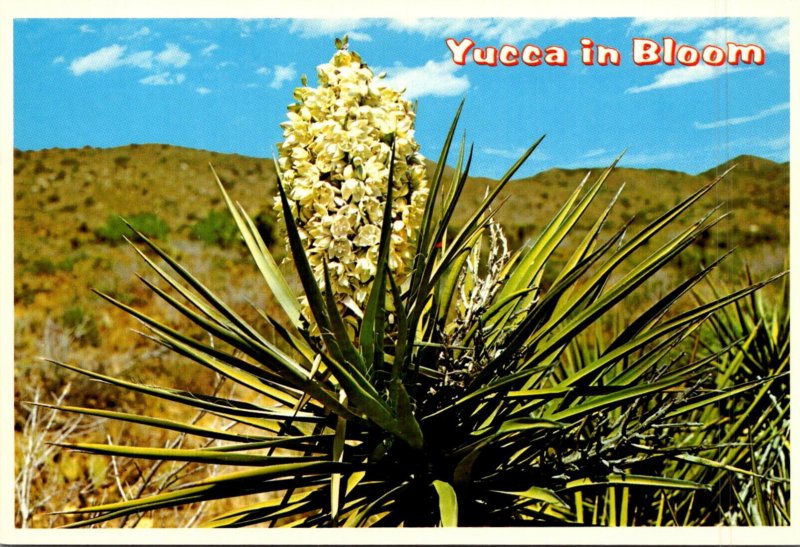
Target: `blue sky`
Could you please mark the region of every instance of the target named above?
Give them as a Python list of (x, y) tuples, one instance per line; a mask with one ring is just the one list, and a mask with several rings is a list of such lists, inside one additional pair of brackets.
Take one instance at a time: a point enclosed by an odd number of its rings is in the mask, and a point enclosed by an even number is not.
[[(351, 49), (359, 52), (366, 62), (418, 101), (417, 135), (423, 154), (434, 159), (460, 99), (467, 98), (461, 126), (475, 146), (474, 174), (499, 177), (528, 145), (544, 133), (548, 137), (521, 172), (525, 176), (552, 167), (587, 167), (608, 164), (622, 149), (628, 149), (622, 165), (700, 172), (739, 154), (753, 154), (779, 161), (789, 160), (789, 35), (787, 19), (687, 19), (665, 20), (618, 18), (571, 20), (515, 19), (259, 19), (17, 19), (14, 24), (14, 145), (20, 149), (104, 147), (153, 142), (261, 157), (272, 157), (293, 91), (305, 73), (312, 85), (316, 83), (315, 67), (331, 58), (334, 37), (349, 33)], [(728, 41), (759, 44), (765, 50), (764, 65), (636, 66), (632, 61), (631, 40), (638, 36), (659, 41), (665, 36), (699, 49), (708, 44), (724, 47)], [(468, 38), (479, 48), (513, 45), (562, 46), (568, 54), (567, 66), (479, 66), (469, 57), (465, 66), (456, 65), (444, 40)], [(585, 66), (580, 59), (580, 39), (588, 38), (621, 51), (620, 66)]]

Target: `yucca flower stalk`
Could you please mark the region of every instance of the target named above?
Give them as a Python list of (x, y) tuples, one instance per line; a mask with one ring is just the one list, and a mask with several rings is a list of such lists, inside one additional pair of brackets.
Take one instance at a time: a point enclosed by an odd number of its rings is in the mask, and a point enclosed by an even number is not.
[[(64, 410), (147, 425), (197, 436), (210, 443), (203, 449), (165, 449), (97, 444), (70, 444), (71, 449), (101, 454), (229, 466), (231, 470), (207, 480), (179, 479), (168, 492), (72, 511), (86, 525), (193, 502), (268, 493), (275, 496), (208, 519), (206, 526), (284, 525), (303, 526), (515, 526), (590, 522), (603, 506), (607, 524), (680, 524), (659, 504), (665, 493), (688, 493), (709, 488), (704, 482), (664, 474), (666, 461), (706, 468), (717, 463), (682, 457), (703, 449), (702, 442), (675, 444), (661, 433), (667, 422), (768, 382), (766, 378), (705, 395), (702, 382), (730, 348), (695, 357), (681, 352), (682, 345), (718, 310), (758, 290), (769, 280), (727, 293), (674, 314), (670, 308), (715, 268), (716, 262), (688, 276), (640, 312), (629, 314), (623, 329), (605, 336), (599, 350), (585, 361), (568, 360), (570, 344), (626, 302), (629, 296), (718, 222), (714, 210), (669, 237), (635, 265), (628, 259), (710, 192), (719, 179), (694, 192), (632, 235), (627, 224), (606, 237), (603, 230), (616, 198), (580, 234), (578, 228), (615, 166), (583, 180), (535, 240), (511, 253), (493, 216), (493, 202), (542, 140), (535, 141), (450, 238), (447, 232), (468, 177), (473, 152), (461, 144), (451, 179), (444, 176), (462, 106), (457, 111), (430, 181), (424, 206), (413, 192), (426, 193), (410, 131), (408, 105), (378, 85), (356, 54), (341, 48), (321, 71), (319, 88), (302, 87), (291, 113), (279, 159), (278, 199), (294, 267), (304, 293), (296, 296), (246, 212), (220, 188), (251, 255), (285, 314), (285, 321), (261, 314), (288, 349), (281, 349), (262, 328), (249, 323), (150, 239), (138, 233), (150, 253), (138, 253), (167, 286), (144, 280), (162, 299), (205, 331), (212, 342), (189, 336), (107, 295), (100, 296), (141, 320), (156, 342), (228, 378), (254, 396), (240, 399), (146, 385), (61, 363), (57, 364), (107, 383), (206, 411), (224, 419), (228, 426), (204, 426), (122, 412), (69, 407)], [(305, 115), (310, 103), (342, 100), (342, 73), (383, 112), (397, 112), (397, 126), (368, 122), (346, 151), (336, 136), (329, 149), (320, 129), (300, 130), (305, 120), (336, 132), (338, 107)], [(381, 158), (374, 175), (356, 172), (354, 153), (362, 139)], [(325, 218), (340, 215), (342, 206), (360, 219), (337, 237)], [(568, 240), (575, 242), (562, 262), (553, 261), (554, 251)], [(353, 256), (333, 250), (335, 241), (347, 239)], [(374, 250), (357, 242), (368, 226)], [(362, 276), (357, 264), (366, 257), (374, 267)], [(640, 491), (639, 504), (616, 492)], [(490, 265), (481, 260), (480, 245), (489, 245)], [(331, 170), (309, 167), (327, 159), (331, 157)], [(372, 214), (370, 197), (376, 200), (383, 214)], [(323, 192), (330, 200), (306, 199)]]
[[(376, 76), (355, 52), (349, 51), (346, 38), (337, 42), (337, 51), (329, 62), (317, 67), (318, 87), (301, 86), (294, 91), (296, 102), (289, 107), (288, 120), (283, 123), (284, 140), (279, 146), (278, 164), (293, 218), (318, 285), (324, 288), (326, 263), (333, 296), (346, 320), (354, 326), (362, 316), (367, 297), (377, 271), (378, 251), (390, 168), (393, 172), (390, 246), (387, 265), (398, 284), (402, 284), (409, 274), (416, 234), (428, 193), (424, 160), (414, 139), (414, 112), (411, 104), (397, 91), (386, 85), (382, 75)], [(304, 316), (312, 320), (307, 300), (303, 299)], [(281, 200), (276, 196), (276, 211), (283, 217)]]

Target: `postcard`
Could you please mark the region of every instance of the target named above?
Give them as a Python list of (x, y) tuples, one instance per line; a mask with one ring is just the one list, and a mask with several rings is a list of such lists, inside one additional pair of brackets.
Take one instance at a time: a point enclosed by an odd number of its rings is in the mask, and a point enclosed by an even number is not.
[(12, 1), (2, 9), (3, 70), (4, 314), (2, 540), (7, 543), (284, 544), (790, 543), (798, 530), (790, 496), (797, 474), (791, 435), (790, 307), (791, 44), (798, 28), (787, 2), (676, 2), (649, 8), (622, 2), (522, 6), (408, 2), (396, 5), (308, 2), (282, 7), (254, 3), (117, 6)]

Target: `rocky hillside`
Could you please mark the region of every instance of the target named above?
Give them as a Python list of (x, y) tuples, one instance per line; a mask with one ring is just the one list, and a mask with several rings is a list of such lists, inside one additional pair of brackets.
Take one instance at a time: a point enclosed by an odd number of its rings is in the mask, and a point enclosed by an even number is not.
[[(110, 356), (131, 342), (123, 327), (134, 325), (89, 291), (93, 287), (142, 306), (156, 305), (135, 275), (147, 269), (122, 239), (128, 229), (117, 218), (122, 215), (162, 243), (202, 279), (227, 294), (235, 304), (269, 306), (269, 298), (257, 272), (239, 244), (208, 164), (212, 164), (232, 196), (246, 207), (268, 239), (277, 235), (271, 206), (275, 190), (275, 174), (271, 159), (245, 157), (150, 143), (109, 149), (52, 149), (36, 151), (15, 151), (15, 282), (17, 365), (32, 364), (34, 356), (53, 351), (52, 332), (62, 332), (87, 351)], [(611, 176), (597, 206), (602, 208), (624, 182), (625, 186), (609, 222), (609, 231), (635, 216), (632, 230), (651, 220), (735, 162), (737, 168), (683, 221), (689, 222), (716, 206), (731, 217), (672, 266), (672, 278), (706, 263), (733, 246), (741, 247), (721, 271), (728, 281), (739, 285), (743, 263), (750, 264), (758, 278), (781, 270), (788, 253), (789, 165), (745, 155), (698, 175), (662, 170), (617, 169)], [(603, 168), (552, 169), (529, 178), (512, 181), (498, 202), (498, 217), (505, 228), (512, 248), (537, 235), (589, 170), (599, 175)], [(454, 223), (461, 221), (495, 181), (470, 179)], [(283, 254), (281, 239), (272, 246), (276, 254)], [(584, 221), (586, 227), (594, 221), (590, 213)]]

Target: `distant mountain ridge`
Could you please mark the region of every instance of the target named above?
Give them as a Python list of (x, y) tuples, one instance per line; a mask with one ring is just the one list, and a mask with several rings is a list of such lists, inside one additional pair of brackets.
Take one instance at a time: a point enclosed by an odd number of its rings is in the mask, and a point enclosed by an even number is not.
[(790, 162), (775, 162), (771, 160), (756, 156), (748, 155), (740, 155), (713, 168), (699, 174), (708, 177), (713, 177), (731, 167), (735, 167), (735, 172), (768, 177), (774, 174), (779, 175), (789, 168)]
[[(104, 149), (91, 148), (14, 151), (14, 285), (15, 313), (21, 333), (22, 355), (39, 355), (44, 325), (70, 311), (107, 334), (121, 329), (109, 327), (124, 319), (98, 303), (98, 299), (88, 288), (97, 288), (126, 302), (157, 306), (135, 275), (148, 269), (123, 240), (106, 236), (121, 225), (117, 217), (147, 219), (156, 229), (157, 242), (213, 287), (229, 292), (233, 299), (267, 298), (267, 292), (255, 266), (233, 234), (227, 247), (196, 236), (202, 223), (206, 230), (227, 229), (219, 221), (229, 217), (208, 163), (212, 164), (229, 193), (255, 220), (274, 225), (275, 173), (272, 158), (254, 158), (158, 144), (143, 144)], [(663, 234), (656, 237), (621, 266), (627, 268), (658, 247), (667, 236), (716, 209), (715, 215), (727, 214), (727, 218), (668, 265), (661, 276), (641, 291), (659, 293), (735, 247), (739, 247), (712, 274), (735, 284), (740, 282), (746, 264), (758, 280), (785, 270), (789, 244), (789, 165), (750, 156), (739, 156), (696, 176), (669, 170), (618, 168), (611, 174), (592, 207), (580, 219), (576, 233), (554, 252), (556, 261), (575, 245), (624, 184), (620, 195), (606, 223), (602, 237), (609, 236), (630, 220), (628, 234), (635, 233), (734, 163), (739, 166)], [(513, 250), (533, 241), (574, 191), (590, 169), (552, 169), (510, 182), (492, 207)], [(453, 219), (453, 229), (462, 224), (495, 181), (483, 178), (470, 178)], [(282, 237), (276, 237), (272, 249), (279, 261), (285, 253)], [(116, 336), (108, 344), (123, 347), (123, 338)], [(452, 170), (447, 168), (444, 181), (452, 181)], [(603, 167), (591, 169), (593, 181)]]
[[(33, 250), (46, 243), (52, 252), (62, 253), (92, 241), (94, 229), (106, 222), (109, 216), (153, 212), (167, 221), (173, 237), (186, 236), (191, 225), (211, 210), (223, 211), (224, 207), (209, 167), (211, 163), (235, 200), (239, 200), (252, 215), (261, 213), (272, 214), (276, 178), (272, 159), (220, 153), (161, 144), (136, 144), (112, 148), (48, 149), (36, 151), (14, 150), (16, 240), (34, 240), (28, 247)], [(769, 242), (788, 245), (789, 164), (743, 154), (697, 175), (662, 169), (617, 168), (609, 178), (599, 200), (610, 199), (623, 182), (625, 187), (609, 223), (619, 224), (636, 215), (635, 225), (653, 218), (734, 164), (736, 168), (720, 185), (713, 198), (729, 207), (736, 219), (729, 231), (737, 233), (734, 242), (754, 239), (748, 234), (759, 233)], [(578, 169), (552, 168), (532, 176), (511, 181), (499, 198), (497, 217), (504, 225), (512, 245), (518, 245), (533, 235), (551, 218), (589, 170), (598, 175), (606, 166)], [(470, 179), (462, 197), (463, 207), (454, 215), (456, 224), (496, 181), (475, 176)]]
[[(111, 151), (125, 152), (130, 149), (151, 148), (172, 150), (177, 153), (186, 153), (193, 154), (200, 153), (207, 154), (217, 157), (228, 157), (259, 160), (267, 160), (271, 158), (260, 158), (234, 153), (229, 153), (182, 146), (157, 143), (136, 143), (112, 147), (96, 147), (86, 146), (79, 148), (67, 148), (55, 147), (39, 149), (14, 149), (14, 157), (17, 158), (24, 154), (48, 153), (53, 152), (104, 151), (113, 152)], [(790, 161), (778, 162), (758, 156), (742, 154), (694, 175), (699, 176), (713, 177), (732, 166), (736, 166), (740, 169), (746, 169), (749, 173), (758, 174), (764, 174), (780, 170), (789, 166)], [(566, 173), (583, 173), (607, 167), (604, 165), (586, 166), (571, 168), (552, 167), (538, 174), (554, 170), (562, 171)], [(654, 167), (621, 167), (617, 169), (631, 169), (649, 171), (662, 171), (670, 173), (689, 174), (683, 171)], [(535, 178), (537, 174), (524, 178)]]

